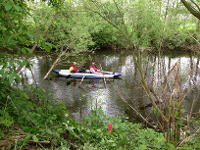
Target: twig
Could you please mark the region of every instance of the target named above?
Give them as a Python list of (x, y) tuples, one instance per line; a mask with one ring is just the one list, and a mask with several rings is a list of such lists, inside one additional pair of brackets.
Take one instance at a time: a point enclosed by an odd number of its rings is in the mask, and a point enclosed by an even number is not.
[(29, 141), (31, 142), (43, 144), (50, 144), (52, 142), (48, 141), (41, 141), (35, 142), (32, 140)]
[(194, 136), (198, 134), (200, 131), (200, 127), (194, 134), (188, 137), (183, 139), (182, 141), (176, 144), (176, 148), (177, 147), (181, 145), (186, 142), (186, 141), (190, 139)]
[(44, 149), (45, 149), (38, 141), (37, 144), (38, 144)]
[(19, 112), (17, 108), (12, 100), (8, 94), (7, 98), (10, 99), (13, 104), (15, 109), (17, 110), (18, 114), (19, 118), (20, 117)]
[[(193, 101), (190, 113), (189, 117), (187, 119), (187, 126), (185, 130), (186, 134), (187, 132), (187, 130), (189, 126), (190, 119), (192, 114), (194, 103), (196, 100), (196, 96)], [(184, 138), (186, 138), (185, 136)]]
[(175, 94), (173, 93), (171, 93), (170, 97), (169, 110), (168, 123), (167, 137), (167, 143), (169, 139), (170, 126), (171, 128), (170, 124), (171, 126), (171, 114), (172, 100), (173, 98), (171, 97)]
[(116, 87), (117, 86), (114, 86), (115, 85), (111, 82), (110, 82), (113, 86), (117, 92), (121, 99), (133, 110), (138, 114), (136, 115), (138, 115), (148, 124), (155, 129), (155, 128), (152, 124), (147, 121), (149, 120), (147, 120), (134, 108), (125, 100), (119, 91)]
[(82, 78), (82, 79), (79, 85), (78, 86), (79, 88), (82, 83), (85, 77), (85, 74)]

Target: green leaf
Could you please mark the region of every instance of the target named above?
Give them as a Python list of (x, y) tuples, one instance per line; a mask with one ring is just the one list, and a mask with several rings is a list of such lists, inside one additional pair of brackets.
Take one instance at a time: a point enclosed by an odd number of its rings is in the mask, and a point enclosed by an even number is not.
[(12, 5), (8, 4), (4, 4), (4, 6), (7, 12), (8, 11), (12, 8)]
[(50, 52), (50, 49), (47, 45), (45, 48), (45, 51)]
[(147, 146), (143, 145), (139, 145), (138, 149), (141, 150), (146, 150), (147, 148)]
[(13, 61), (10, 61), (9, 63), (11, 67), (14, 67)]
[(13, 74), (9, 74), (9, 81), (12, 83), (14, 81), (14, 77)]
[(32, 50), (30, 48), (26, 48), (25, 46), (25, 48), (28, 52), (32, 53)]
[(52, 131), (49, 129), (46, 130), (48, 134), (52, 134)]
[(26, 50), (23, 48), (20, 50), (25, 54), (26, 54)]
[(23, 64), (20, 60), (16, 60), (16, 62), (18, 65), (23, 66)]
[(33, 137), (32, 137), (34, 142), (38, 142), (40, 140), (35, 136), (37, 135), (33, 135)]
[(29, 96), (25, 93), (23, 93), (24, 97), (27, 99), (29, 99)]
[(12, 40), (10, 43), (13, 45), (15, 45), (17, 42), (18, 41)]
[(8, 29), (2, 26), (0, 26), (0, 30), (3, 30), (4, 31)]
[(28, 62), (25, 66), (27, 67), (25, 68), (29, 68), (27, 69), (31, 70), (31, 67), (29, 63)]
[(46, 42), (44, 43), (52, 49), (52, 45), (50, 43)]
[(45, 42), (41, 44), (43, 45), (41, 46), (46, 50), (44, 51), (50, 52), (50, 48), (46, 45), (46, 42)]
[(63, 129), (62, 128), (58, 128), (57, 130), (59, 133), (63, 133)]
[(2, 77), (4, 80), (7, 76), (8, 72), (4, 72), (2, 75)]
[(179, 125), (182, 125), (184, 123), (181, 121), (177, 121), (178, 126)]
[(2, 40), (3, 45), (9, 44), (8, 43), (8, 39), (3, 39), (5, 40)]
[(21, 12), (21, 7), (17, 5), (13, 5), (13, 6), (15, 9), (16, 10), (19, 12), (20, 10)]
[(181, 109), (181, 113), (184, 113), (185, 111), (185, 109)]
[(23, 42), (23, 39), (19, 36), (17, 36), (17, 39), (21, 42)]
[(187, 133), (190, 134), (191, 133), (190, 130), (187, 130)]
[(57, 50), (59, 49), (54, 45), (51, 46), (53, 47)]
[(8, 38), (8, 43), (12, 43), (11, 42), (15, 37), (16, 36), (12, 35)]
[(25, 142), (28, 143), (30, 140), (31, 136), (27, 135), (25, 138)]
[(0, 58), (5, 58), (5, 56), (1, 54), (0, 53)]
[(33, 19), (36, 25), (37, 23), (38, 25), (38, 21), (36, 17), (33, 17)]
[(15, 76), (18, 81), (19, 81), (20, 83), (21, 79), (19, 75), (17, 75)]

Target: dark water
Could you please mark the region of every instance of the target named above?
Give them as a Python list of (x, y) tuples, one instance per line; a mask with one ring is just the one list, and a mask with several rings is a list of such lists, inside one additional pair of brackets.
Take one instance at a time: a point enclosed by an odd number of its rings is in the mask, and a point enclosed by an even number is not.
[[(79, 87), (81, 81), (63, 77), (59, 78), (53, 72), (49, 75), (54, 78), (51, 80), (43, 80), (43, 78), (57, 57), (46, 56), (42, 53), (37, 53), (30, 59), (33, 64), (32, 70), (34, 78), (33, 80), (31, 72), (27, 69), (23, 71), (24, 83), (33, 84), (35, 79), (37, 86), (46, 90), (46, 93), (52, 92), (56, 100), (60, 101), (66, 105), (69, 111), (69, 114), (77, 120), (89, 114), (91, 107), (96, 107), (96, 102), (105, 102), (106, 104), (102, 106), (105, 113), (113, 117), (121, 114), (129, 116), (131, 121), (137, 122), (141, 121), (135, 112), (131, 110), (127, 104), (123, 101), (121, 97), (128, 103), (136, 109), (137, 111), (145, 116), (151, 115), (151, 107), (146, 107), (142, 109), (144, 106), (148, 106), (151, 102), (150, 101), (140, 84), (139, 79), (139, 75), (134, 63), (132, 54), (129, 52), (124, 53), (105, 50), (97, 53), (91, 57), (97, 65), (101, 63), (103, 70), (119, 72), (124, 74), (118, 79), (114, 79), (106, 80), (106, 88), (103, 81), (104, 80), (84, 80)], [(161, 99), (164, 97), (161, 90), (163, 88), (157, 88), (160, 86), (164, 87), (164, 78), (174, 66), (176, 62), (180, 59), (180, 72), (179, 76), (181, 80), (181, 88), (182, 94), (186, 93), (195, 83), (199, 81), (199, 59), (190, 55), (186, 56), (182, 55), (175, 56), (163, 55), (162, 57), (150, 54), (145, 56), (141, 59), (144, 76), (147, 82), (153, 85), (154, 89), (158, 91)], [(200, 102), (198, 94), (199, 84), (184, 98), (183, 103), (186, 112), (191, 110), (192, 102), (196, 96), (196, 100), (194, 104), (193, 112), (199, 111)], [(79, 60), (86, 59), (85, 65), (87, 69), (91, 62), (87, 55), (82, 58), (69, 58), (60, 62), (56, 67), (56, 69), (68, 69), (71, 62), (75, 61), (80, 64)], [(173, 82), (173, 74), (170, 74), (169, 78), (170, 82)], [(166, 90), (166, 95), (170, 96), (170, 92)], [(177, 90), (175, 87), (173, 90), (176, 95)]]

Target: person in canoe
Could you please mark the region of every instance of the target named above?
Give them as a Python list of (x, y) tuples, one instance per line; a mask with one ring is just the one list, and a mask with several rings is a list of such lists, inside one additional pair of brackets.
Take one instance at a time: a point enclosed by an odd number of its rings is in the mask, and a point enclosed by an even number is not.
[(95, 66), (95, 63), (93, 61), (92, 63), (89, 67), (90, 74), (91, 73), (98, 73), (98, 71)]
[(69, 71), (73, 73), (76, 73), (77, 71), (76, 62), (72, 62), (74, 63), (71, 65), (70, 65)]

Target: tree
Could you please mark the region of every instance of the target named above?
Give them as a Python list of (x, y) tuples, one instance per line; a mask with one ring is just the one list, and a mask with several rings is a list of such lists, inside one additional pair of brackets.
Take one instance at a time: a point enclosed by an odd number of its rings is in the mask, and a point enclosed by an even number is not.
[(189, 0), (189, 2), (188, 2), (185, 0), (181, 0), (181, 1), (183, 4), (187, 9), (190, 13), (198, 19), (200, 20), (200, 12), (199, 1), (197, 0), (196, 2), (193, 0)]

